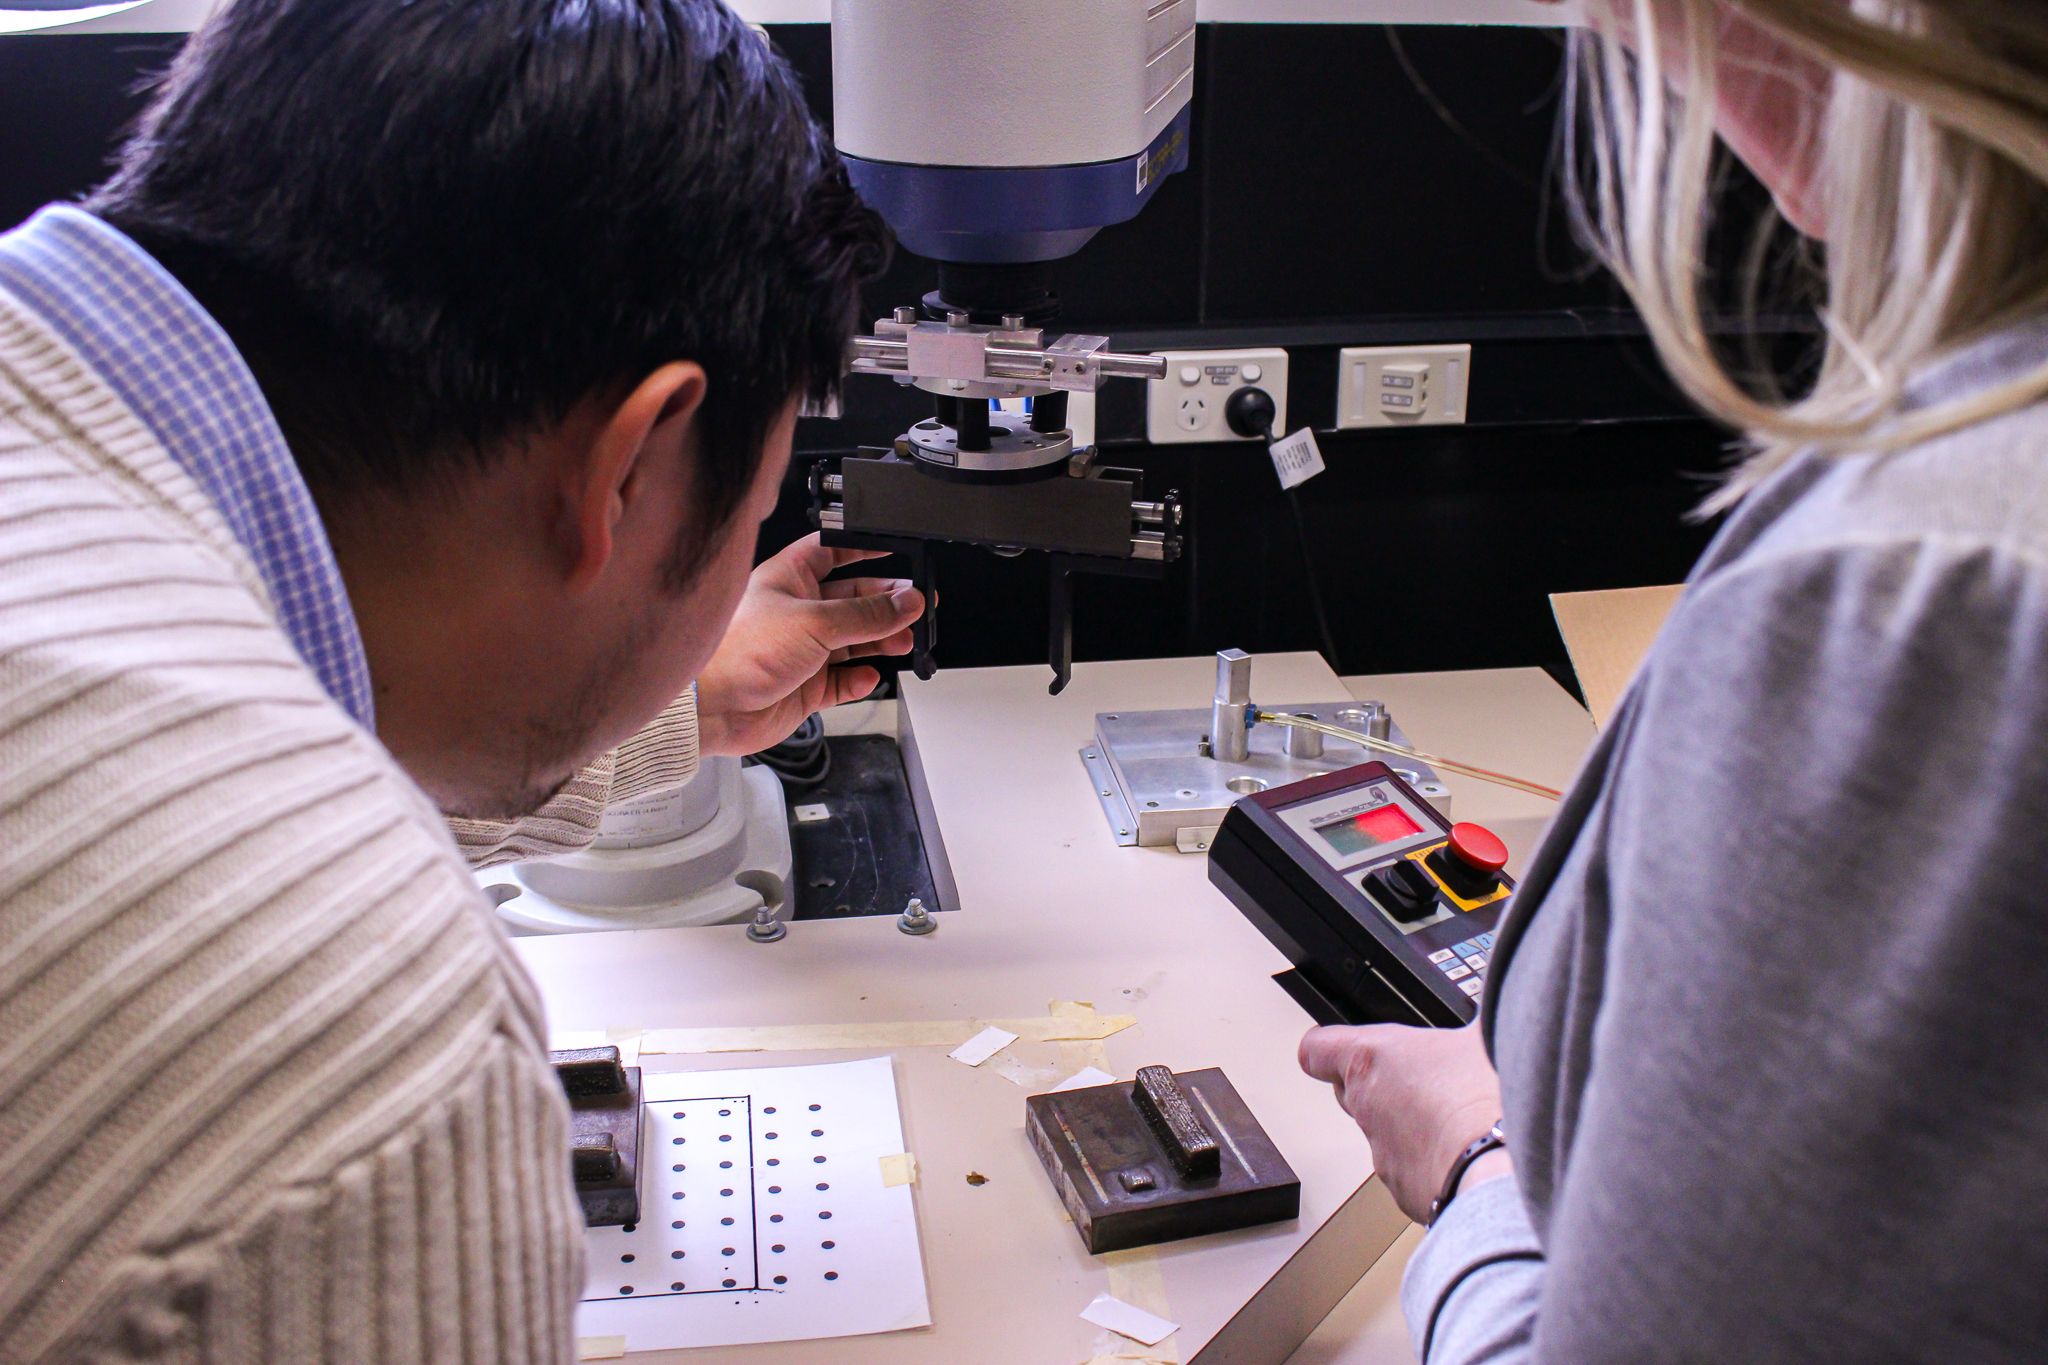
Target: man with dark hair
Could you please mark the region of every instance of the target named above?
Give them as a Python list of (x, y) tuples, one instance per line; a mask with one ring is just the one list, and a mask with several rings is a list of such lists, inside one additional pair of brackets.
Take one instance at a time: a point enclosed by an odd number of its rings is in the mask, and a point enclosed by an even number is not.
[(918, 595), (890, 580), (825, 581), (856, 557), (803, 542), (749, 574), (757, 524), (775, 505), (800, 400), (832, 392), (862, 284), (885, 249), (780, 59), (716, 0), (234, 0), (195, 35), (161, 83), (113, 178), (80, 208), (49, 208), (0, 244), (0, 962), (0, 1359), (568, 1359), (581, 1280), (580, 1216), (568, 1183), (564, 1103), (546, 1062), (540, 1007), (464, 865), (585, 844), (607, 803), (681, 782), (704, 752), (745, 753), (782, 739), (810, 711), (867, 693), (877, 676), (848, 659), (907, 651)]

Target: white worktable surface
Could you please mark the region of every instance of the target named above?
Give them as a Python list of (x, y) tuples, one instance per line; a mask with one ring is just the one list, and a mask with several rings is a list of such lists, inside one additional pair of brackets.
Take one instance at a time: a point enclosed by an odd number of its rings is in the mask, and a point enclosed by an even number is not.
[[(1025, 1089), (989, 1064), (967, 1069), (934, 1046), (893, 1050), (909, 1149), (919, 1157), (918, 1206), (934, 1326), (882, 1336), (720, 1350), (719, 1359), (789, 1362), (1075, 1362), (1142, 1347), (1104, 1334), (1076, 1316), (1096, 1294), (1112, 1288), (1182, 1325), (1149, 1359), (1283, 1362), (1407, 1226), (1370, 1173), (1369, 1155), (1353, 1126), (1292, 1060), (1305, 1016), (1268, 978), (1286, 962), (1207, 882), (1205, 860), (1167, 850), (1116, 847), (1077, 756), (1098, 711), (1203, 706), (1214, 686), (1212, 659), (1080, 665), (1063, 697), (1046, 696), (1044, 667), (952, 671), (904, 688), (907, 760), (922, 767), (960, 903), (930, 937), (903, 936), (886, 917), (796, 923), (777, 944), (751, 944), (738, 926), (517, 939), (558, 1031), (1044, 1017), (1053, 1001), (1091, 1001), (1101, 1014), (1131, 1013), (1139, 1022), (1100, 1045), (1015, 1043), (1009, 1061), (1064, 1074), (1091, 1060), (1126, 1078), (1141, 1064), (1223, 1068), (1303, 1181), (1299, 1221), (1102, 1258), (1087, 1255), (1022, 1134)], [(1537, 670), (1367, 678), (1347, 691), (1316, 655), (1261, 656), (1254, 668), (1254, 694), (1300, 701), (1378, 696), (1417, 744), (1556, 784), (1568, 776), (1591, 731), (1583, 713)], [(1542, 826), (1544, 802), (1454, 779), (1455, 816), (1492, 824), (1520, 862)], [(848, 1059), (871, 1051), (643, 1057), (654, 1070)]]

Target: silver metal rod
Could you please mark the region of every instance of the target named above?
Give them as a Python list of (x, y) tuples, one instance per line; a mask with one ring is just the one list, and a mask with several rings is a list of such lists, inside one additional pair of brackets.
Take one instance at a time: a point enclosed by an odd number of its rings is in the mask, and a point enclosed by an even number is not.
[(839, 474), (828, 474), (823, 477), (822, 484), (822, 491), (828, 494), (843, 494), (844, 488), (844, 476)]
[[(1002, 378), (1040, 378), (1052, 373), (1053, 361), (1045, 350), (991, 345), (986, 350), (989, 377)], [(872, 362), (873, 369), (866, 372), (907, 372), (909, 345), (905, 340), (872, 336), (857, 336), (849, 343), (849, 356), (855, 361)], [(1103, 351), (1089, 357), (1099, 375), (1159, 379), (1164, 377), (1168, 366), (1165, 357)]]
[(845, 521), (843, 508), (837, 507), (819, 509), (819, 524), (821, 529), (830, 530), (843, 530)]
[(1165, 557), (1164, 536), (1158, 533), (1138, 532), (1132, 536), (1132, 558), (1149, 561), (1163, 561)]

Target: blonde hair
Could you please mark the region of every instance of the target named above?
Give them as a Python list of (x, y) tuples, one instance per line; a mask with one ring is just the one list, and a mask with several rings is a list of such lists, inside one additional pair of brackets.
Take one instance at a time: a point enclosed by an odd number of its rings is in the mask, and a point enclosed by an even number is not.
[[(1726, 507), (1802, 450), (1833, 454), (1902, 448), (2020, 408), (2048, 396), (2048, 364), (1980, 392), (1907, 411), (1904, 387), (1914, 371), (1978, 337), (2048, 311), (2048, 11), (2039, 0), (1584, 0), (1590, 29), (1578, 36), (1567, 153), (1584, 157), (1574, 178), (1577, 223), (1630, 292), (1669, 372), (1694, 402), (1750, 437), (1751, 454), (1707, 506)], [(1825, 226), (1824, 354), (1811, 390), (1794, 400), (1737, 377), (1713, 341), (1703, 262), (1715, 195), (1714, 95), (1726, 24), (1744, 22), (1826, 70), (1825, 113), (1810, 135)]]

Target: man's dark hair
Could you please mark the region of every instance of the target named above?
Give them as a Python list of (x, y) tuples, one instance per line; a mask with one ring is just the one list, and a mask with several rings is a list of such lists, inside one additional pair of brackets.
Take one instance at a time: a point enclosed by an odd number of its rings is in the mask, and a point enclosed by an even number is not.
[(886, 234), (850, 188), (836, 154), (810, 118), (791, 70), (761, 39), (717, 0), (236, 0), (204, 25), (161, 80), (111, 179), (85, 204), (153, 252), (227, 329), (251, 365), (316, 496), (342, 502), (373, 489), (415, 494), (487, 459), (490, 449), (563, 417), (583, 397), (624, 390), (666, 361), (695, 359), (708, 373), (696, 483), (707, 530), (726, 524), (752, 482), (770, 424), (799, 390), (817, 399), (837, 388), (860, 285), (884, 264)]

